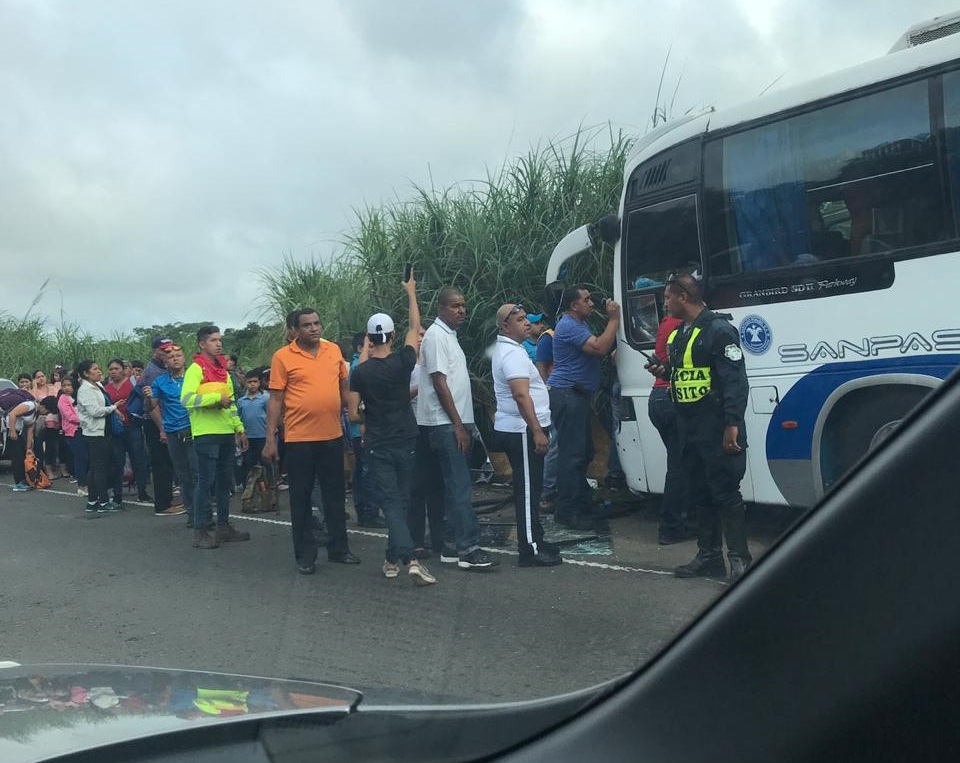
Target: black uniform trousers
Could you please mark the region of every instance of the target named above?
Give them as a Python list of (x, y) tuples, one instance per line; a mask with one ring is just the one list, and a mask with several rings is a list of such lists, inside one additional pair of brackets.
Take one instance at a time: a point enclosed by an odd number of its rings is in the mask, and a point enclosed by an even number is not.
[(748, 563), (752, 559), (748, 549), (745, 522), (745, 509), (740, 488), (746, 469), (746, 451), (742, 424), (740, 428), (739, 443), (743, 449), (737, 453), (728, 453), (723, 448), (723, 422), (712, 425), (681, 414), (678, 418), (682, 447), (682, 460), (684, 471), (691, 480), (691, 500), (698, 508), (698, 544), (701, 556), (705, 558), (721, 558), (724, 538), (730, 559), (738, 558)]

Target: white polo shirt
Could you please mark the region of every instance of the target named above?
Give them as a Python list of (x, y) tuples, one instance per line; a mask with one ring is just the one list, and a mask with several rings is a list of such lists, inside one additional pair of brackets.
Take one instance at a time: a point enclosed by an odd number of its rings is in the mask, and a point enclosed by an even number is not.
[(444, 374), (456, 408), (462, 422), (466, 424), (474, 424), (474, 415), (471, 388), (466, 358), (457, 338), (457, 333), (438, 318), (428, 328), (423, 338), (420, 351), (420, 370), (416, 417), (418, 425), (434, 426), (452, 423), (440, 403), (431, 378), (432, 373), (440, 372)]
[(495, 415), (494, 430), (504, 432), (525, 432), (527, 426), (512, 395), (509, 381), (519, 379), (529, 379), (529, 392), (538, 421), (542, 427), (548, 427), (551, 422), (549, 403), (549, 393), (546, 385), (524, 347), (507, 336), (498, 335), (492, 362), (492, 375), (497, 406)]

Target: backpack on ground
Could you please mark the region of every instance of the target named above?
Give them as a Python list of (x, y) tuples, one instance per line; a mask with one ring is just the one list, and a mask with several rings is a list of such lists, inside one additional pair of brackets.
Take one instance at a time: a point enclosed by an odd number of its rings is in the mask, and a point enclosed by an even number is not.
[(41, 467), (33, 451), (27, 453), (24, 460), (25, 480), (30, 487), (37, 489), (49, 489), (52, 485), (51, 480)]
[(266, 477), (264, 467), (258, 464), (251, 467), (241, 498), (241, 512), (246, 513), (255, 513), (274, 512), (278, 510), (279, 494), (277, 487), (271, 484)]

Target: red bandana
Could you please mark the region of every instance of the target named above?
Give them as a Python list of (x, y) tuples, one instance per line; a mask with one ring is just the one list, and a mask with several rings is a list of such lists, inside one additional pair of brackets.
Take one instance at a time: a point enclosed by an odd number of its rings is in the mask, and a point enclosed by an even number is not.
[(202, 368), (203, 373), (202, 382), (226, 382), (228, 374), (225, 360), (222, 355), (212, 359), (204, 353), (197, 353), (193, 358), (196, 363)]

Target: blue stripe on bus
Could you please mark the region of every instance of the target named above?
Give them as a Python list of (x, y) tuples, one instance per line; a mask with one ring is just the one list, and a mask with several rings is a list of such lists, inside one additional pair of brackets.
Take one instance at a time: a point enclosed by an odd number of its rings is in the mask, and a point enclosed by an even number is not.
[[(960, 355), (950, 354), (931, 355), (826, 364), (807, 374), (795, 384), (780, 400), (768, 426), (766, 437), (766, 452), (768, 460), (791, 459), (808, 459), (812, 457), (813, 431), (819, 414), (827, 399), (839, 386), (856, 379), (880, 374), (901, 373), (913, 373), (944, 379), (960, 365)], [(796, 429), (783, 429), (783, 421), (796, 421)]]

